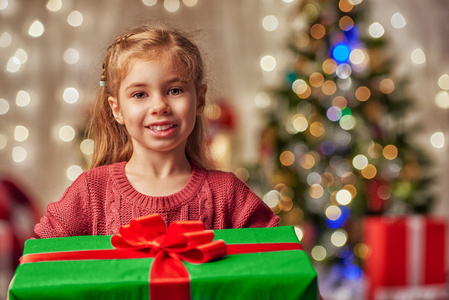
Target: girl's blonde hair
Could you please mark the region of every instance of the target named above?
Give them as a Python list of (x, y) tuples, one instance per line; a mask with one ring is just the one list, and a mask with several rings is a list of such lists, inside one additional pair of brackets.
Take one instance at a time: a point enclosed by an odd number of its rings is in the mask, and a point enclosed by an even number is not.
[[(135, 28), (117, 38), (113, 44), (107, 49), (103, 66), (100, 90), (92, 114), (88, 132), (90, 137), (94, 140), (94, 151), (92, 159), (91, 168), (123, 161), (129, 161), (133, 151), (131, 139), (124, 125), (120, 125), (115, 119), (108, 101), (109, 96), (118, 98), (118, 92), (121, 82), (128, 74), (131, 61), (137, 59), (148, 59), (169, 58), (179, 69), (180, 73), (184, 76), (183, 80), (192, 81), (198, 91), (204, 83), (204, 66), (199, 48), (179, 31), (165, 26), (155, 26), (143, 25)], [(185, 151), (187, 158), (197, 164), (206, 168), (212, 167), (212, 163), (206, 150), (207, 140), (205, 119), (202, 114), (197, 117), (193, 131), (188, 138)]]

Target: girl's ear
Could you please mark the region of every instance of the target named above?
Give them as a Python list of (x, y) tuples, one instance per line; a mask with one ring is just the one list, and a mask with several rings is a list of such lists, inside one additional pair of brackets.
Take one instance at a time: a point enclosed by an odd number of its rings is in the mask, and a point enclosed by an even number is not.
[(120, 108), (118, 104), (118, 99), (115, 98), (111, 96), (109, 98), (108, 96), (108, 101), (114, 116), (118, 123), (122, 125), (124, 124), (124, 120)]
[(201, 115), (204, 110), (206, 102), (206, 98), (207, 86), (208, 85), (204, 84), (198, 89), (197, 102), (197, 115)]

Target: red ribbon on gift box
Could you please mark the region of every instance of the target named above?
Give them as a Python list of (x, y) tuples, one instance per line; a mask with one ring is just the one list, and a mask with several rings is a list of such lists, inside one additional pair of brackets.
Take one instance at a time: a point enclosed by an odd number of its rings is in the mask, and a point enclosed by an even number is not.
[(301, 243), (271, 243), (249, 244), (237, 244), (227, 245), (221, 240), (214, 241), (214, 232), (210, 230), (204, 230), (204, 224), (200, 221), (194, 221), (174, 222), (166, 228), (164, 220), (157, 213), (132, 220), (129, 224), (121, 227), (119, 233), (111, 237), (111, 243), (115, 249), (73, 251), (29, 254), (25, 255), (21, 258), (21, 263), (28, 263), (46, 261), (75, 260), (104, 259), (122, 259), (155, 257), (150, 269), (150, 299), (190, 299), (190, 279), (188, 271), (182, 261), (192, 263), (205, 263), (225, 255), (262, 252), (293, 250), (302, 250)]

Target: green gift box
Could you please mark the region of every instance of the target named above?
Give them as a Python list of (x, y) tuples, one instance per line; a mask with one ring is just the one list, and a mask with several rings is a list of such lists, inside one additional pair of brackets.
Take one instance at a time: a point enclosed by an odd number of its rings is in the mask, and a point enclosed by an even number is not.
[[(317, 274), (304, 250), (290, 250), (258, 252), (232, 254), (204, 263), (198, 264), (183, 262), (190, 276), (190, 299), (317, 299)], [(150, 299), (149, 270), (155, 258), (133, 258), (131, 259), (98, 259), (46, 261), (20, 264), (17, 269), (9, 293), (9, 300), (22, 299)], [(299, 243), (293, 227), (286, 226), (271, 228), (253, 228), (214, 230), (214, 240), (223, 240), (228, 246), (241, 244), (244, 249), (246, 244), (287, 243)], [(77, 252), (87, 250), (96, 250), (113, 249), (110, 236), (80, 236), (48, 239), (33, 239), (26, 241), (24, 255), (37, 253), (58, 252)]]

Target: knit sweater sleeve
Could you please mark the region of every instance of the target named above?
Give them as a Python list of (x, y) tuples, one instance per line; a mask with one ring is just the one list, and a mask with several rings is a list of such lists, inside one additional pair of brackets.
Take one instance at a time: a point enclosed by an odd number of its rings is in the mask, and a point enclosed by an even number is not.
[(270, 208), (242, 181), (233, 174), (231, 172), (230, 185), (228, 185), (230, 198), (228, 213), (228, 220), (232, 223), (227, 225), (231, 228), (263, 227), (275, 227), (279, 225), (280, 218), (274, 214)]
[(41, 238), (48, 238), (72, 236), (86, 235), (90, 235), (92, 230), (87, 217), (89, 215), (87, 207), (89, 196), (86, 177), (85, 173), (83, 173), (68, 187), (59, 201), (48, 204), (45, 215), (41, 219), (34, 229), (37, 236)]

